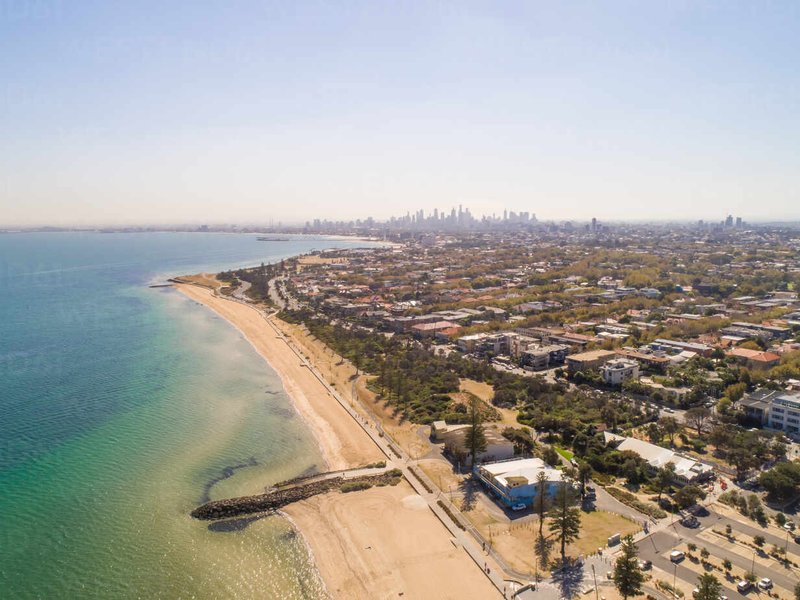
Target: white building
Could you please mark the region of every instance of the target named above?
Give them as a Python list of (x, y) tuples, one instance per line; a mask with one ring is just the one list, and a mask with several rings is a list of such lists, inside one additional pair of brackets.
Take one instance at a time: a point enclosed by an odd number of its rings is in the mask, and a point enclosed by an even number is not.
[(663, 467), (668, 463), (672, 463), (675, 467), (675, 482), (683, 485), (690, 483), (701, 482), (709, 478), (713, 473), (712, 467), (690, 458), (678, 454), (673, 451), (642, 440), (620, 436), (609, 432), (604, 432), (605, 443), (614, 442), (621, 442), (615, 448), (620, 451), (632, 451), (647, 462), (654, 471)]
[(540, 458), (525, 458), (484, 464), (480, 465), (475, 471), (479, 479), (489, 491), (495, 497), (503, 504), (509, 507), (521, 504), (531, 507), (538, 492), (538, 485), (537, 480), (539, 473), (544, 472), (547, 477), (547, 485), (546, 492), (549, 497), (553, 496), (562, 480), (562, 472), (547, 465)]
[(623, 358), (618, 358), (606, 362), (600, 369), (602, 376), (606, 384), (614, 386), (618, 386), (628, 379), (639, 379), (639, 363), (634, 360)]

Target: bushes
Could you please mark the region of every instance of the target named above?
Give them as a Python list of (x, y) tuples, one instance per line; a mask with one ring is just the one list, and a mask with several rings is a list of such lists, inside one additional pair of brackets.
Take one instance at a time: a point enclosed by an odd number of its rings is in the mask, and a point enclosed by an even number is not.
[(371, 488), (372, 484), (368, 482), (364, 481), (354, 481), (350, 482), (344, 482), (340, 487), (340, 492), (345, 493), (363, 490)]
[(640, 501), (635, 495), (619, 488), (613, 487), (606, 487), (606, 491), (615, 498), (624, 504), (655, 519), (661, 519), (667, 516), (666, 512), (654, 505)]
[(448, 506), (441, 500), (438, 500), (437, 503), (440, 507), (448, 516), (454, 524), (460, 528), (460, 529), (465, 530), (465, 528), (459, 520), (455, 516)]

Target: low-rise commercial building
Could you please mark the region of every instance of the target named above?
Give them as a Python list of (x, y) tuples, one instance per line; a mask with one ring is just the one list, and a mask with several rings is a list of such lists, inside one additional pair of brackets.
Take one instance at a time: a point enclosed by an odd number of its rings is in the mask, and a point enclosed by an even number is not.
[(656, 471), (669, 463), (673, 464), (675, 468), (674, 482), (681, 485), (692, 483), (698, 483), (708, 480), (713, 474), (712, 467), (691, 458), (686, 457), (666, 448), (638, 439), (621, 436), (608, 432), (604, 432), (604, 442), (617, 444), (616, 449), (620, 451), (632, 451), (646, 461), (652, 470)]
[(773, 390), (761, 389), (739, 400), (738, 404), (748, 418), (759, 425), (784, 432), (793, 438), (800, 439), (800, 392), (788, 392), (781, 390)]
[(547, 465), (540, 458), (526, 458), (482, 464), (475, 471), (479, 480), (494, 498), (507, 507), (511, 507), (523, 504), (527, 507), (531, 507), (538, 493), (538, 478), (540, 473), (544, 473), (546, 477), (546, 494), (552, 498), (562, 480), (562, 472)]

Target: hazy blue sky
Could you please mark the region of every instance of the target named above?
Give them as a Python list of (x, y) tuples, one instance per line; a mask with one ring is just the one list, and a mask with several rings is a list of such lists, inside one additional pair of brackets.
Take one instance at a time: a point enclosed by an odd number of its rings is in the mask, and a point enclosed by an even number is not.
[(463, 204), (478, 212), (528, 209), (542, 218), (723, 218), (728, 212), (750, 219), (800, 217), (800, 2), (402, 2), (220, 2), (0, 0), (0, 224), (158, 222), (259, 222), (388, 215)]

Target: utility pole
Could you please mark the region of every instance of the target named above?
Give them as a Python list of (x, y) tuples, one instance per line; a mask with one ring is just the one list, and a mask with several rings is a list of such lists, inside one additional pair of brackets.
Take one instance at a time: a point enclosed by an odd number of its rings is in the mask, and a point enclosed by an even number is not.
[(592, 567), (592, 571), (596, 596), (596, 600), (599, 600), (599, 596), (598, 591), (596, 576), (595, 567), (593, 563), (591, 566)]

